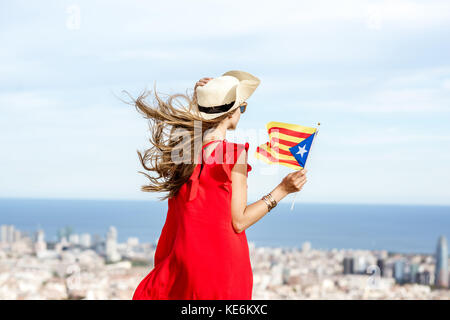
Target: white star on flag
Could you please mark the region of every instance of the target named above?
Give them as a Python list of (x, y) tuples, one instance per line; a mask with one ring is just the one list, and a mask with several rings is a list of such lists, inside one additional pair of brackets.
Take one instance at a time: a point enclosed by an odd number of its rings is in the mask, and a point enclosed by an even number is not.
[(302, 158), (304, 154), (304, 153), (309, 151), (307, 150), (306, 150), (305, 146), (300, 147), (299, 145), (299, 149), (297, 153), (296, 151), (296, 154), (300, 154), (301, 156)]

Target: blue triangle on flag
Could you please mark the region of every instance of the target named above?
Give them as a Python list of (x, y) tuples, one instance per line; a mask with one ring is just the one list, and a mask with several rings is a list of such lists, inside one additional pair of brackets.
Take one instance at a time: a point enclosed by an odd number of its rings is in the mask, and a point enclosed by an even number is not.
[(309, 155), (309, 152), (311, 148), (311, 145), (315, 135), (315, 133), (313, 133), (305, 139), (301, 141), (301, 142), (294, 146), (289, 148), (289, 150), (297, 161), (301, 167), (305, 167), (306, 161)]

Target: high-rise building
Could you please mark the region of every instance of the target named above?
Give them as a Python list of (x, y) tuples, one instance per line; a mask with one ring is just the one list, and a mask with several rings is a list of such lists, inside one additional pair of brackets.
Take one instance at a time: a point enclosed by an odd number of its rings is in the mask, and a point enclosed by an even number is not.
[(100, 254), (104, 252), (104, 248), (105, 244), (102, 238), (99, 234), (93, 234), (92, 239), (91, 246), (96, 252)]
[(41, 229), (36, 231), (35, 240), (36, 243), (43, 242), (45, 242), (45, 234), (43, 230)]
[(350, 257), (344, 257), (343, 264), (344, 274), (353, 274), (354, 272), (354, 258)]
[(91, 246), (91, 235), (87, 233), (85, 233), (80, 235), (80, 245), (86, 248), (92, 247)]
[(408, 282), (413, 283), (418, 283), (419, 281), (419, 265), (414, 263), (409, 266), (409, 277)]
[(426, 270), (420, 273), (419, 272), (418, 279), (418, 283), (422, 285), (430, 285), (431, 278), (430, 273), (430, 272)]
[(16, 230), (14, 226), (12, 225), (2, 225), (0, 228), (0, 242), (5, 243), (13, 243), (19, 241), (21, 236), (20, 235), (20, 231)]
[(38, 230), (36, 233), (35, 237), (35, 241), (34, 246), (35, 252), (38, 256), (40, 255), (47, 250), (47, 248), (45, 240), (45, 234), (43, 230)]
[(7, 242), (10, 243), (14, 243), (15, 241), (15, 229), (13, 225), (9, 225), (8, 227), (7, 225)]
[(0, 228), (0, 243), (6, 243), (7, 241), (7, 225), (1, 225)]
[(115, 227), (111, 226), (110, 227), (106, 237), (106, 258), (107, 262), (116, 262), (120, 260), (121, 258), (120, 254), (118, 253), (117, 246), (117, 231)]
[(78, 245), (80, 241), (79, 236), (78, 234), (72, 233), (71, 235), (70, 233), (68, 240), (71, 244), (76, 245)]
[(22, 235), (21, 231), (16, 229), (15, 231), (14, 229), (14, 236), (13, 234), (14, 242), (17, 242), (21, 240), (22, 239)]
[(377, 265), (380, 271), (380, 275), (381, 277), (385, 276), (385, 260), (382, 258), (378, 258), (377, 261)]
[(353, 272), (357, 274), (365, 274), (366, 272), (367, 266), (367, 262), (365, 257), (363, 256), (358, 256), (354, 259), (353, 268)]
[(436, 252), (435, 280), (435, 286), (442, 288), (447, 288), (449, 283), (448, 266), (448, 250), (447, 241), (445, 236), (440, 236), (438, 242)]
[(403, 284), (404, 282), (404, 274), (405, 262), (402, 260), (396, 260), (394, 264), (394, 271), (393, 273), (396, 283)]

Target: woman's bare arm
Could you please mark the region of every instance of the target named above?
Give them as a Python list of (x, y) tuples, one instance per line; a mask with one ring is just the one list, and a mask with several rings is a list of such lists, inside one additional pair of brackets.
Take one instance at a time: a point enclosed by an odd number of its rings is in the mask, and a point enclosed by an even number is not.
[[(232, 193), (231, 210), (233, 227), (236, 232), (239, 233), (243, 231), (255, 223), (268, 213), (268, 208), (266, 204), (263, 200), (259, 200), (247, 206), (247, 153), (244, 149), (241, 153), (231, 172), (232, 188)], [(307, 180), (306, 175), (307, 169), (293, 172), (287, 175), (279, 185), (278, 185), (270, 192), (275, 201), (280, 202), (284, 197), (290, 193), (300, 191)]]

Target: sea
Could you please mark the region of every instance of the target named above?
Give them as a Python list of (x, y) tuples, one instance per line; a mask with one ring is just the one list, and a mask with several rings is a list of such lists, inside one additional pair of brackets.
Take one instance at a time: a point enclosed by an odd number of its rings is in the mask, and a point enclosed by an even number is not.
[[(310, 242), (312, 248), (325, 250), (342, 249), (386, 250), (390, 252), (431, 254), (435, 252), (439, 235), (443, 235), (450, 239), (450, 206), (399, 205), (343, 204), (296, 203), (292, 212), (289, 203), (279, 203), (277, 207), (245, 231), (249, 242), (253, 242), (256, 246), (277, 247), (293, 247), (300, 248), (304, 242)], [(110, 225), (117, 228), (119, 242), (124, 242), (130, 237), (137, 237), (139, 241), (156, 243), (163, 227), (167, 212), (167, 201), (117, 200), (90, 200), (2, 198), (0, 202), (0, 224), (14, 225), (18, 229), (31, 235), (38, 229), (44, 230), (47, 241), (56, 241), (58, 229), (69, 226), (76, 233), (88, 233), (104, 237)]]

